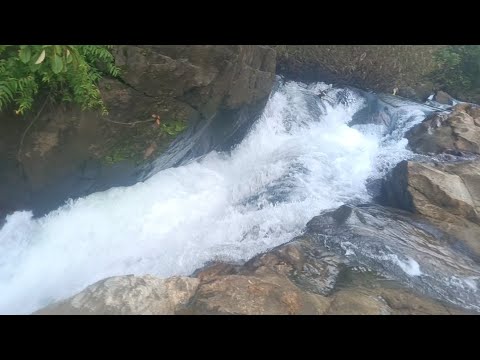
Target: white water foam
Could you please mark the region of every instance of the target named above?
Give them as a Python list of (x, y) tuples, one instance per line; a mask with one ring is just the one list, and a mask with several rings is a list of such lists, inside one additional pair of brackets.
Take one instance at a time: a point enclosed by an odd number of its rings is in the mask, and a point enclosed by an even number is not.
[[(410, 153), (405, 150), (406, 142), (384, 137), (374, 127), (358, 129), (347, 126), (354, 113), (364, 105), (364, 98), (352, 95), (349, 105), (320, 105), (316, 91), (328, 88), (323, 84), (310, 87), (291, 82), (284, 85), (271, 97), (262, 116), (239, 146), (229, 154), (210, 153), (202, 159), (181, 167), (164, 170), (145, 181), (129, 187), (114, 188), (73, 201), (40, 219), (32, 219), (30, 212), (17, 212), (7, 217), (5, 225), (0, 232), (0, 313), (29, 313), (53, 301), (68, 297), (94, 282), (109, 276), (128, 274), (152, 274), (162, 277), (174, 275), (188, 275), (207, 261), (215, 259), (245, 260), (262, 251), (285, 242), (301, 232), (306, 222), (323, 210), (356, 200), (365, 201), (369, 200), (365, 184), (369, 177), (379, 177)], [(416, 267), (410, 264), (407, 270), (415, 272)], [(307, 110), (316, 105), (316, 111)]]

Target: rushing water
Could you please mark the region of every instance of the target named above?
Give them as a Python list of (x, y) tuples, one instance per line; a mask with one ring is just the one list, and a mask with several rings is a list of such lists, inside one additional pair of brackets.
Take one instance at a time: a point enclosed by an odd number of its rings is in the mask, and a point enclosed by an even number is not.
[[(70, 296), (96, 281), (109, 276), (127, 274), (153, 274), (163, 277), (179, 274), (188, 275), (207, 261), (214, 259), (244, 260), (262, 251), (285, 242), (302, 232), (305, 224), (322, 210), (336, 207), (342, 204), (368, 201), (367, 180), (380, 178), (398, 162), (412, 155), (406, 148), (407, 141), (403, 137), (406, 130), (423, 119), (431, 109), (419, 104), (391, 100), (347, 89), (335, 89), (321, 83), (311, 85), (290, 82), (280, 85), (270, 98), (263, 114), (251, 128), (248, 134), (232, 151), (225, 153), (212, 152), (201, 158), (178, 167), (165, 169), (130, 187), (115, 188), (75, 200), (39, 219), (33, 219), (31, 212), (17, 212), (8, 216), (0, 234), (0, 313), (29, 313), (53, 301)], [(365, 121), (349, 126), (352, 117), (372, 104), (372, 98), (378, 106), (387, 107), (392, 122), (376, 126)], [(328, 95), (321, 98), (317, 94), (325, 90)], [(366, 110), (364, 120), (372, 114)]]

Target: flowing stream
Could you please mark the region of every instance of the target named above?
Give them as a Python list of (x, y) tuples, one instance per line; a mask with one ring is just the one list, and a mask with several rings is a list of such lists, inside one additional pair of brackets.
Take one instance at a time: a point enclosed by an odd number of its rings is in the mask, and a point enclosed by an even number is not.
[[(31, 212), (23, 211), (8, 215), (0, 234), (0, 313), (29, 313), (54, 301), (71, 296), (91, 284), (108, 276), (128, 274), (152, 274), (162, 277), (174, 275), (188, 275), (209, 260), (243, 261), (258, 253), (283, 243), (302, 232), (306, 223), (323, 210), (337, 207), (342, 204), (367, 202), (372, 200), (366, 185), (372, 180), (379, 179), (400, 161), (414, 155), (406, 149), (407, 141), (403, 137), (406, 130), (423, 120), (433, 109), (428, 106), (402, 100), (392, 96), (379, 96), (347, 88), (334, 88), (322, 83), (307, 85), (294, 82), (280, 83), (270, 97), (261, 117), (255, 120), (247, 134), (230, 152), (212, 151), (203, 156), (157, 172), (133, 186), (114, 188), (72, 201), (41, 218), (34, 219)], [(378, 119), (379, 109), (385, 118)]]

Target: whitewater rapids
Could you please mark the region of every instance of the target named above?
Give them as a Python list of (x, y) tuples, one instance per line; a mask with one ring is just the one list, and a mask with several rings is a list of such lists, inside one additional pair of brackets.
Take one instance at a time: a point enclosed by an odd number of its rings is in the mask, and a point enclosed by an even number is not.
[[(321, 211), (348, 203), (365, 202), (371, 200), (366, 186), (367, 180), (380, 178), (400, 161), (413, 155), (406, 149), (407, 141), (402, 137), (406, 130), (423, 120), (427, 111), (423, 106), (410, 103), (391, 107), (395, 121), (393, 130), (374, 124), (349, 126), (352, 116), (367, 105), (367, 98), (354, 90), (332, 88), (322, 83), (307, 86), (300, 83), (288, 82), (280, 85), (270, 98), (262, 115), (252, 127), (246, 137), (232, 151), (224, 153), (211, 152), (202, 158), (178, 167), (166, 169), (133, 186), (115, 188), (72, 201), (41, 218), (34, 219), (29, 211), (16, 212), (8, 216), (0, 234), (0, 313), (30, 313), (54, 301), (68, 297), (105, 277), (128, 274), (152, 274), (157, 276), (188, 275), (209, 260), (242, 261), (270, 248), (283, 243), (300, 234), (307, 222)], [(324, 89), (329, 96), (322, 99), (317, 95)]]

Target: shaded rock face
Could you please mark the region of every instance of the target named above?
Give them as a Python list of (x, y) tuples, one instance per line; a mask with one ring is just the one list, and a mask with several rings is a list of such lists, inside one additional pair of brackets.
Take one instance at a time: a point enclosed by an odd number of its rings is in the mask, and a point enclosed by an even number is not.
[(384, 200), (387, 204), (420, 214), (428, 218), (439, 228), (454, 236), (460, 241), (478, 258), (480, 257), (480, 161), (475, 160), (452, 163), (440, 164), (431, 164), (405, 161), (397, 165), (384, 183)]
[(378, 92), (394, 93), (394, 89), (398, 89), (398, 95), (419, 101), (425, 101), (429, 95), (433, 93), (435, 86), (429, 79), (429, 75), (437, 66), (433, 54), (443, 46), (439, 45), (395, 45), (391, 46), (379, 45), (277, 45), (273, 46), (277, 51), (277, 72), (293, 80), (308, 81), (324, 81), (352, 85)]
[[(34, 112), (23, 119), (3, 112), (0, 127), (0, 217), (15, 210), (33, 208), (35, 215), (41, 215), (59, 206), (68, 198), (75, 198), (116, 186), (124, 186), (134, 184), (145, 171), (139, 163), (145, 164), (154, 159), (167, 148), (173, 138), (159, 130), (152, 115), (158, 115), (165, 124), (181, 120), (188, 124), (203, 123), (214, 114), (220, 123), (224, 112), (242, 112), (246, 108), (252, 107), (254, 112), (262, 111), (259, 104), (268, 97), (275, 78), (275, 52), (269, 47), (253, 45), (220, 46), (216, 45), (161, 45), (155, 46), (116, 46), (116, 61), (123, 71), (121, 80), (103, 79), (100, 86), (102, 96), (110, 114), (105, 118), (94, 112), (84, 112), (79, 109), (61, 105), (44, 109), (26, 134), (21, 150), (19, 144), (24, 131), (37, 114)], [(208, 143), (201, 150), (206, 152), (210, 150)], [(234, 121), (229, 113), (225, 121)]]
[[(313, 219), (305, 235), (253, 258), (244, 264), (215, 263), (198, 270), (189, 278), (171, 278), (163, 280), (152, 277), (117, 277), (100, 281), (67, 300), (56, 303), (36, 312), (36, 314), (182, 314), (186, 315), (199, 314), (215, 315), (226, 314), (251, 315), (338, 314), (374, 314), (378, 315), (397, 314), (463, 314), (469, 312), (424, 296), (393, 280), (388, 280), (377, 271), (367, 271), (355, 262), (322, 237), (316, 226), (322, 221), (330, 224), (336, 220), (328, 213)], [(342, 208), (334, 216), (344, 217), (364, 209)], [(384, 239), (384, 235), (375, 240), (378, 246)], [(346, 234), (339, 229), (338, 239)], [(364, 231), (373, 236), (367, 225)], [(344, 231), (349, 231), (346, 224), (344, 219)], [(378, 211), (389, 211), (379, 207)]]
[(408, 139), (410, 148), (417, 153), (426, 154), (436, 154), (444, 152), (448, 152), (455, 155), (465, 153), (480, 154), (480, 108), (478, 105), (462, 103), (455, 106), (451, 114), (443, 113), (437, 113), (430, 116), (407, 132), (405, 137)]
[(127, 83), (142, 93), (155, 97), (168, 95), (178, 99), (199, 110), (201, 114), (207, 117), (211, 115), (220, 107), (235, 109), (241, 106), (254, 103), (264, 98), (270, 91), (275, 79), (276, 52), (269, 47), (253, 45), (228, 45), (224, 46), (210, 45), (157, 45), (143, 46), (118, 46), (116, 53), (116, 61), (119, 66), (126, 70), (122, 76)]
[(420, 83), (412, 84), (412, 86), (403, 87), (399, 88), (398, 93), (399, 96), (420, 102), (425, 102), (432, 93), (435, 87), (433, 83), (428, 81), (425, 81)]

